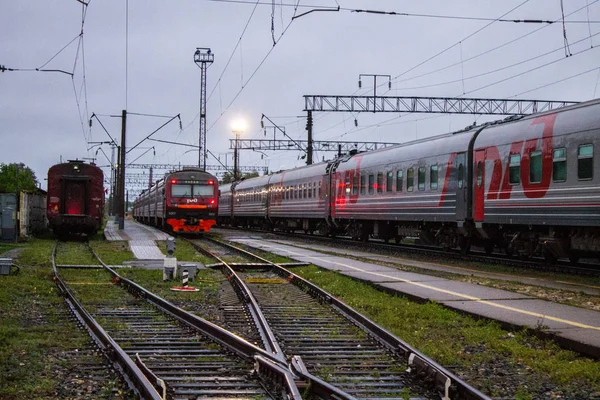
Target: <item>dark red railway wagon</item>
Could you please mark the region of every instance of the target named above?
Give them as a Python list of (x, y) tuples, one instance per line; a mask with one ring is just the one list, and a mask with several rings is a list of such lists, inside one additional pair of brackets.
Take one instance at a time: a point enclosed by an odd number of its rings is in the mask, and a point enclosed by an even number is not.
[(96, 233), (102, 225), (105, 199), (103, 171), (93, 164), (87, 164), (82, 161), (77, 160), (52, 166), (48, 172), (47, 211), (47, 215), (50, 227), (56, 235), (73, 234), (86, 234), (91, 235)]

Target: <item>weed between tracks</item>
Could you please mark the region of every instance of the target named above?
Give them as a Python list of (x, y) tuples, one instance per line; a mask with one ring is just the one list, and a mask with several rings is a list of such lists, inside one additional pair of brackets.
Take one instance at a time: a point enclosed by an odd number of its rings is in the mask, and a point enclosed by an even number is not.
[[(199, 253), (194, 247), (187, 242), (183, 240), (176, 240), (176, 247), (174, 255), (178, 260), (190, 262), (200, 262), (206, 265), (216, 261), (212, 258)], [(166, 241), (156, 241), (157, 245), (163, 254), (167, 254), (166, 247)]]
[[(114, 373), (109, 373), (109, 379), (99, 379), (91, 377), (89, 372), (79, 370), (78, 365), (103, 362), (103, 358), (92, 346), (86, 331), (79, 329), (74, 321), (68, 319), (68, 313), (63, 299), (57, 292), (56, 284), (51, 280), (51, 270), (47, 267), (31, 267), (23, 266), (19, 275), (0, 276), (0, 398), (14, 400), (37, 399), (71, 399), (96, 398), (127, 399), (131, 398), (126, 391), (113, 391), (117, 386)], [(35, 259), (45, 252), (44, 246), (39, 245), (32, 250), (28, 249)]]
[(369, 286), (333, 272), (311, 266), (293, 268), (294, 272), (318, 285), (376, 322), (489, 395), (524, 399), (531, 398), (600, 398), (600, 363), (559, 348), (555, 343), (538, 339), (526, 331), (511, 333), (500, 328), (498, 324), (493, 322), (477, 321), (449, 310), (435, 303), (417, 304), (402, 297), (388, 295)]

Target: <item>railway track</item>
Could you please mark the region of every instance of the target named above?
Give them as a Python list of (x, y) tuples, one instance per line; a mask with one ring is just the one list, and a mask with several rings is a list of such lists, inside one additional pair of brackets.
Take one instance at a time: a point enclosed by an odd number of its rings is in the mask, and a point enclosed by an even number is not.
[[(467, 254), (463, 254), (460, 250), (454, 249), (446, 250), (433, 246), (385, 243), (380, 241), (373, 240), (366, 242), (358, 241), (345, 237), (329, 237), (277, 231), (277, 235), (291, 237), (298, 239), (331, 244), (336, 243), (363, 251), (371, 251), (375, 249), (389, 253), (396, 253), (401, 252), (408, 255), (426, 256), (465, 262), (475, 262), (546, 272), (595, 277), (600, 277), (600, 264), (592, 262), (580, 262), (576, 264), (561, 260), (551, 263), (541, 258), (521, 259), (517, 257), (496, 253), (489, 254), (482, 250), (473, 249)], [(268, 231), (251, 229), (249, 231), (273, 234), (273, 231)], [(222, 229), (242, 229), (240, 228), (218, 227)]]
[[(200, 242), (190, 242), (198, 250), (219, 260), (213, 267), (220, 268), (235, 288), (239, 296), (246, 299), (256, 325), (261, 326), (263, 339), (276, 340), (281, 344), (281, 350), (272, 347), (270, 351), (281, 352), (291, 361), (292, 370), (298, 375), (322, 386), (323, 391), (334, 388), (347, 398), (411, 398), (434, 399), (441, 398), (482, 399), (487, 397), (374, 323), (320, 289), (282, 267), (247, 251), (229, 244), (206, 238)], [(240, 256), (247, 262), (239, 262)]]
[[(182, 310), (119, 275), (103, 263), (94, 252), (94, 255), (105, 268), (106, 280), (114, 285), (104, 286), (100, 296), (96, 293), (99, 286), (88, 283), (77, 285), (64, 279), (59, 275), (55, 261), (56, 245), (51, 256), (56, 282), (72, 312), (87, 328), (100, 349), (142, 399), (254, 398), (301, 398), (293, 376), (277, 358), (226, 330)], [(85, 301), (85, 306), (76, 297), (96, 299)]]

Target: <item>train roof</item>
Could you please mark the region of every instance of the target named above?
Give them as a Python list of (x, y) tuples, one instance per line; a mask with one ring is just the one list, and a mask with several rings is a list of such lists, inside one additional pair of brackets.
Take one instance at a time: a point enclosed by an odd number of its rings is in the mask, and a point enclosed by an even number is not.
[(87, 163), (82, 160), (69, 160), (68, 162), (56, 164), (50, 167), (48, 171), (48, 175), (69, 173), (75, 171), (84, 171), (85, 174), (89, 174), (92, 173), (96, 175), (101, 174), (103, 177), (103, 170), (93, 163)]

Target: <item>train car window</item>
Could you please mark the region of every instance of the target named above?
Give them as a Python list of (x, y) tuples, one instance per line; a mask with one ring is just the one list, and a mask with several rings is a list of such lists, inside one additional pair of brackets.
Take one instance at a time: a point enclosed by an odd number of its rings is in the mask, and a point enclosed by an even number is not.
[(377, 175), (377, 188), (376, 186), (377, 193), (382, 193), (383, 191), (383, 173), (381, 172), (380, 171)]
[(396, 191), (398, 192), (402, 192), (403, 184), (403, 172), (402, 170), (398, 170), (396, 176)]
[(458, 169), (458, 188), (463, 188), (464, 184), (464, 167), (462, 163), (460, 163)]
[(530, 166), (529, 177), (530, 183), (540, 183), (542, 180), (542, 151), (535, 151), (530, 153)]
[(554, 149), (553, 154), (553, 182), (562, 182), (566, 181), (567, 173), (566, 148), (561, 148), (559, 149)]
[(192, 195), (192, 185), (186, 184), (172, 184), (171, 187), (171, 196), (174, 197), (191, 197)]
[(509, 162), (509, 183), (514, 185), (520, 183), (520, 163), (521, 159), (520, 154), (512, 154), (514, 155), (510, 155)]
[(308, 198), (312, 198), (312, 182), (309, 182), (308, 185)]
[(349, 194), (351, 191), (351, 181), (350, 177), (346, 177), (345, 184), (345, 194)]
[(303, 185), (303, 190), (304, 194), (303, 198), (306, 198), (304, 199), (308, 198), (307, 193), (307, 185), (305, 182)]
[(365, 175), (361, 175), (360, 178), (360, 194), (362, 195), (366, 194), (367, 178)]
[(421, 191), (425, 190), (425, 167), (419, 167), (418, 170), (418, 190)]
[(414, 187), (414, 170), (413, 168), (409, 168), (407, 171), (407, 192), (412, 192)]
[(593, 178), (593, 144), (587, 144), (585, 145), (580, 145), (578, 151), (578, 179), (583, 180), (588, 180)]
[(392, 171), (388, 171), (386, 175), (387, 176), (386, 183), (386, 192), (392, 192), (393, 190), (393, 173)]
[(317, 198), (317, 184), (315, 181), (313, 184), (313, 197), (316, 198)]
[(358, 194), (359, 180), (359, 175), (354, 175), (352, 179), (352, 187), (351, 191), (352, 195), (356, 195)]
[(321, 182), (319, 180), (318, 187), (318, 193), (320, 199), (322, 196)]
[(374, 194), (375, 179), (375, 175), (372, 174), (368, 176), (368, 193), (370, 194)]
[(432, 165), (430, 169), (430, 189), (433, 190), (437, 190), (438, 188), (438, 166), (436, 165)]

